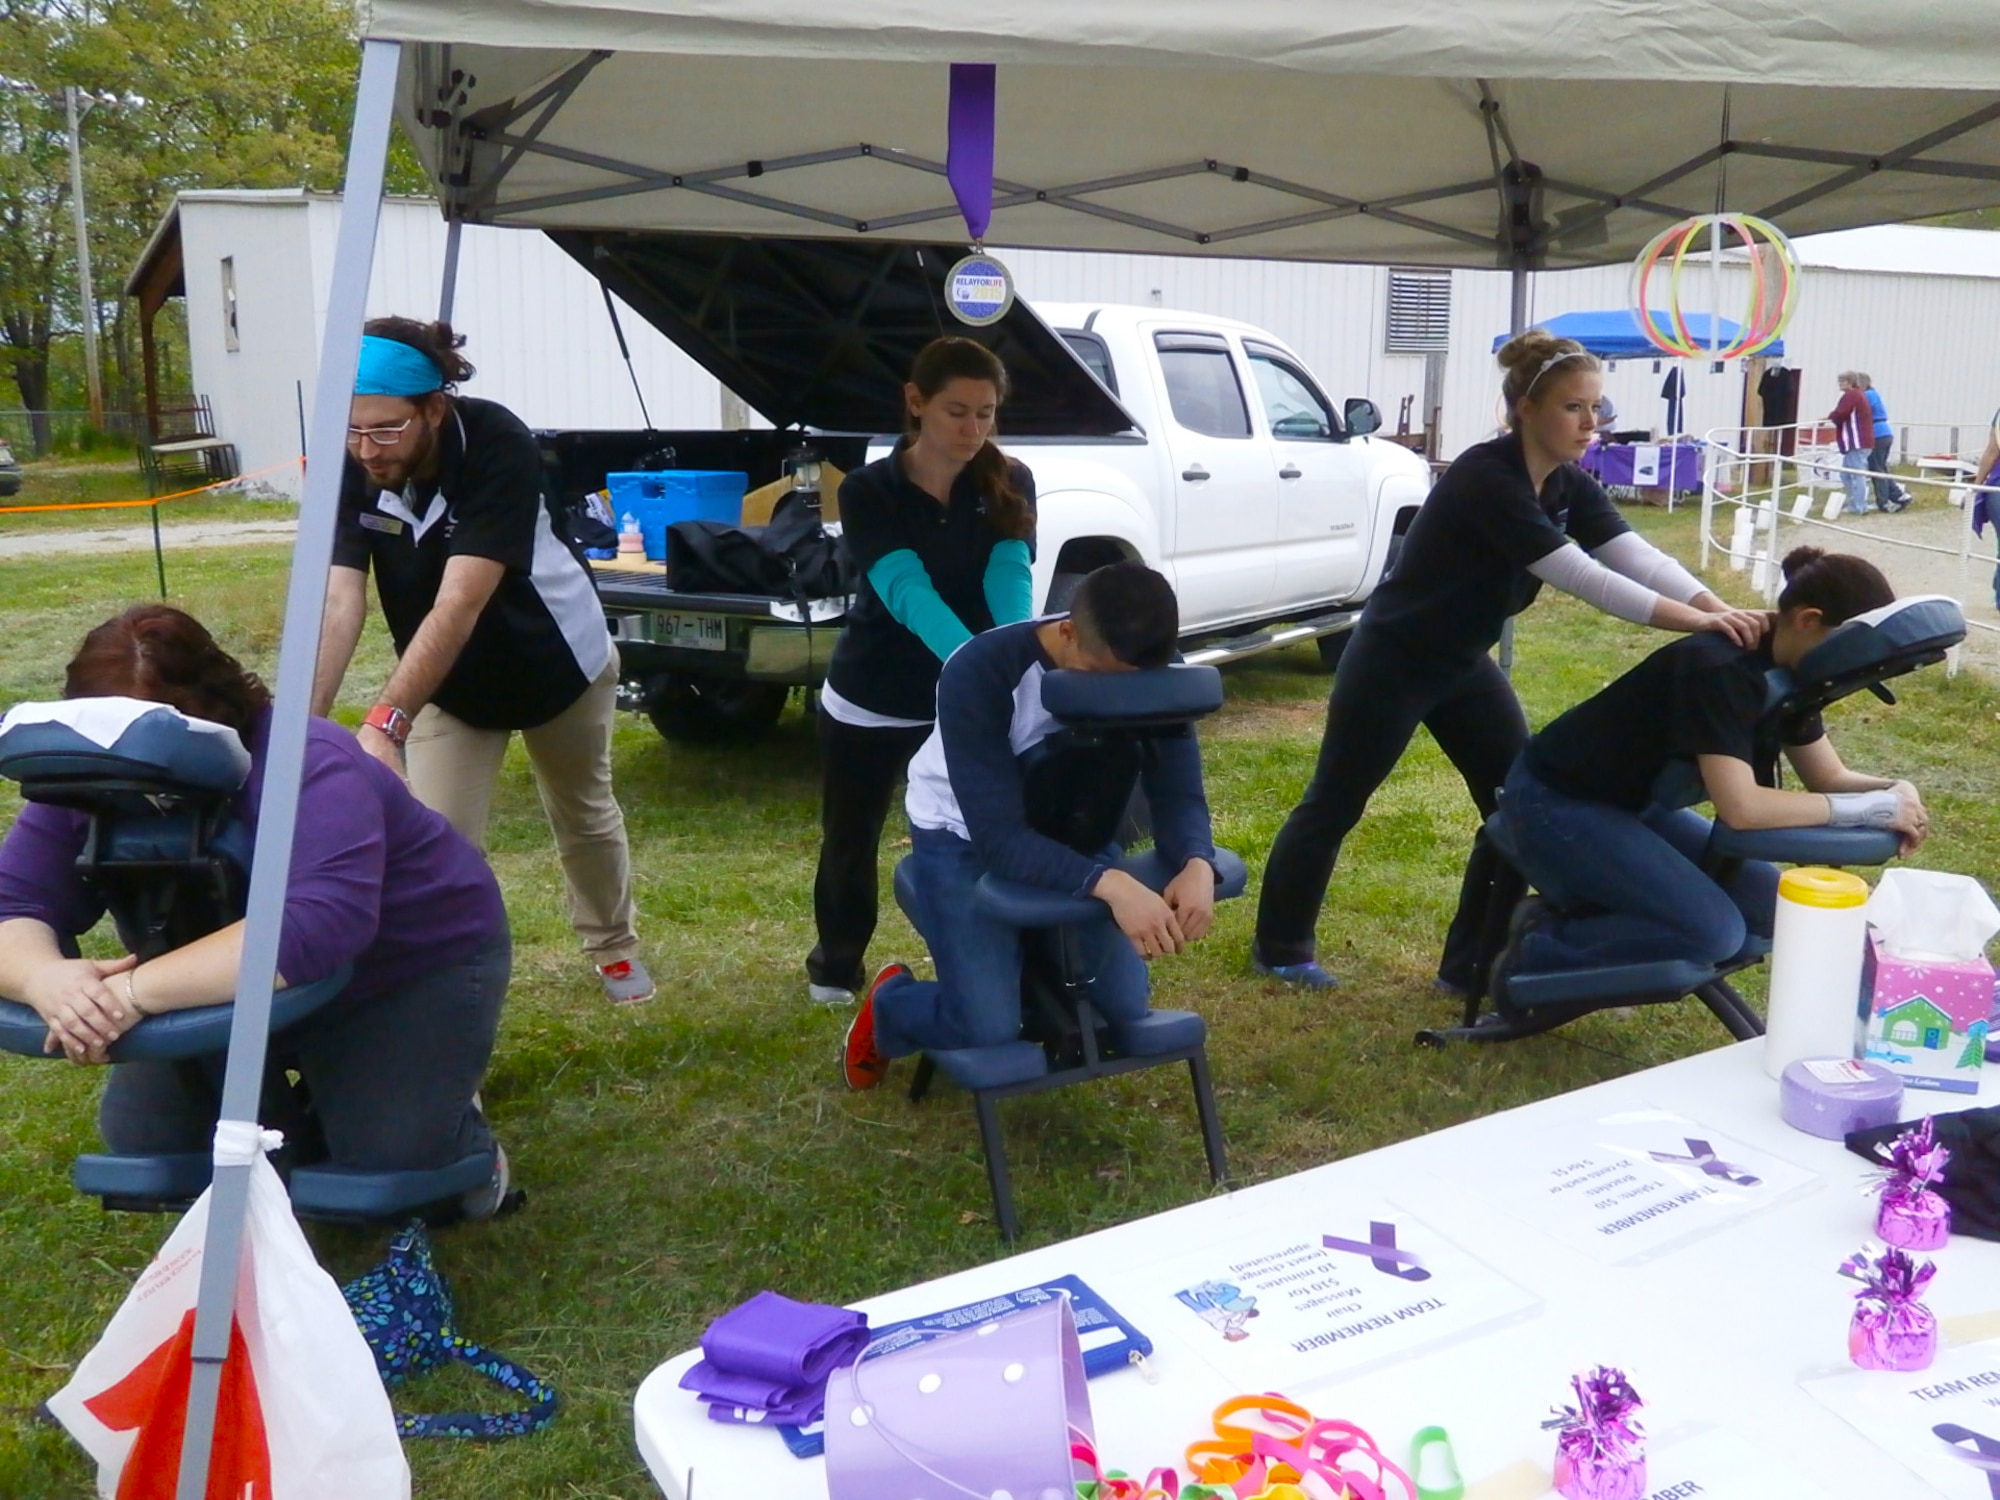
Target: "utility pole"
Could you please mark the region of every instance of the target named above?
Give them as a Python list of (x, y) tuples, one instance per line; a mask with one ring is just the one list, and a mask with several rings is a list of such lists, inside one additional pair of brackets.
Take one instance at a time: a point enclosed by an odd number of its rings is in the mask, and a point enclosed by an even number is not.
[(104, 407), (99, 361), (97, 316), (88, 239), (79, 131), (80, 118), (96, 100), (90, 97), (79, 111), (79, 90), (73, 85), (64, 87), (72, 203), (90, 424), (100, 432), (104, 425)]

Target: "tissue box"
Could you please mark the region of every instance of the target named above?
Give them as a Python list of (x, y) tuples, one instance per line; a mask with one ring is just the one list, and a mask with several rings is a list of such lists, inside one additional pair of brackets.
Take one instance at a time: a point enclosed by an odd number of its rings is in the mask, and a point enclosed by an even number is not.
[(1976, 1094), (1994, 996), (1994, 969), (1984, 957), (1957, 961), (1923, 961), (1887, 953), (1880, 934), (1871, 930), (1863, 962), (1861, 997), (1865, 1058), (1890, 1069), (1903, 1079), (1907, 1088)]

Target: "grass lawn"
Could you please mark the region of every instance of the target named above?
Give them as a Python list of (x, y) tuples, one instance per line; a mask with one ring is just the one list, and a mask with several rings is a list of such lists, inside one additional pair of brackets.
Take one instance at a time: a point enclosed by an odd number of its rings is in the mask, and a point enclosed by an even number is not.
[[(629, 1398), (651, 1366), (693, 1342), (710, 1318), (764, 1287), (838, 1303), (1000, 1257), (971, 1111), (949, 1090), (918, 1108), (904, 1101), (905, 1062), (879, 1092), (855, 1097), (836, 1084), (833, 1055), (847, 1018), (804, 1001), (817, 795), (812, 737), (796, 709), (758, 750), (667, 747), (640, 718), (622, 720), (615, 754), (659, 1000), (630, 1014), (606, 1007), (564, 924), (554, 853), (517, 745), (498, 793), (492, 852), (516, 923), (516, 976), (485, 1100), (532, 1201), (522, 1214), (438, 1236), (466, 1331), (554, 1381), (567, 1409), (545, 1434), (488, 1447), (435, 1442), (411, 1446), (420, 1497), (647, 1497), (655, 1493), (632, 1448)], [(1459, 781), (1427, 738), (1418, 741), (1349, 843), (1319, 930), (1324, 955), (1346, 984), (1332, 999), (1304, 998), (1247, 972), (1252, 901), (1228, 903), (1199, 951), (1156, 967), (1159, 1002), (1206, 1014), (1233, 1172), (1252, 1183), (1722, 1044), (1727, 1035), (1698, 1005), (1593, 1016), (1556, 1034), (1489, 1050), (1418, 1051), (1411, 1033), (1455, 1011), (1428, 983), (1476, 818)], [(69, 1158), (93, 1147), (97, 1079), (63, 1064), (0, 1057), (0, 1496), (85, 1497), (92, 1475), (64, 1435), (31, 1415), (89, 1346), (169, 1227), (163, 1220), (105, 1215), (68, 1188)], [(1183, 1073), (1164, 1070), (1012, 1103), (1004, 1112), (1026, 1245), (1042, 1244), (1185, 1203), (1209, 1192)], [(1939, 829), (1919, 862), (2000, 880), (2000, 816), (1990, 790), (2000, 750), (2000, 694), (1984, 681), (1932, 671), (1901, 685), (1902, 707), (1850, 699), (1831, 718), (1849, 764), (1908, 773), (1927, 793)], [(1231, 670), (1229, 706), (1202, 730), (1219, 837), (1259, 867), (1314, 758), (1327, 682), (1310, 650), (1290, 650)], [(82, 629), (151, 590), (151, 557), (1, 564), (0, 704), (51, 693)], [(1551, 597), (1523, 618), (1516, 680), (1535, 723), (1597, 688), (1663, 639)], [(177, 558), (170, 574), (184, 602), (256, 667), (274, 665), (286, 554), (244, 548)], [(343, 1279), (379, 1258), (385, 1234), (312, 1229), (324, 1262)], [(1688, 557), (1693, 517), (1635, 511), (1639, 526)], [(473, 1387), (437, 1380), (406, 1397), (415, 1410), (491, 1400)], [(386, 662), (378, 623), (351, 678), (355, 713)], [(872, 952), (877, 962), (922, 951), (892, 907)]]
[[(147, 499), (149, 489), (135, 459), (56, 459), (23, 462), (23, 483), (16, 495), (0, 498), (0, 541), (11, 535), (58, 530), (94, 530), (150, 525), (149, 509), (144, 505), (108, 506), (80, 510), (8, 512), (9, 507), (83, 504)], [(163, 501), (158, 508), (161, 524), (283, 518), (296, 514), (296, 506), (288, 501), (265, 501), (231, 493), (203, 493)]]

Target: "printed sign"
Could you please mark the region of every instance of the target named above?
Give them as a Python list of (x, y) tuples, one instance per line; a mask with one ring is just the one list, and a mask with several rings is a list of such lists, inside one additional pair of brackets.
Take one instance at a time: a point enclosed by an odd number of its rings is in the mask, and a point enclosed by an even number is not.
[(1011, 309), (1015, 296), (1011, 274), (996, 257), (977, 251), (962, 258), (952, 266), (944, 279), (947, 305), (958, 320), (970, 326), (983, 327), (999, 322)]
[[(1121, 1283), (1121, 1299), (1157, 1334), (1174, 1337), (1243, 1388), (1297, 1390), (1535, 1310), (1537, 1299), (1398, 1206), (1381, 1202), (1314, 1209), (1292, 1204), (1220, 1244), (1136, 1270)], [(1134, 1283), (1145, 1289), (1134, 1298), (1124, 1292)]]
[(1813, 1173), (1670, 1112), (1647, 1110), (1549, 1128), (1500, 1157), (1481, 1160), (1479, 1177), (1509, 1211), (1565, 1243), (1608, 1265), (1643, 1258), (1672, 1244), (1707, 1233), (1818, 1182)]
[(1942, 1350), (1930, 1369), (1918, 1372), (1846, 1371), (1802, 1379), (1803, 1388), (1943, 1494), (1956, 1500), (2000, 1500), (2000, 1340)]

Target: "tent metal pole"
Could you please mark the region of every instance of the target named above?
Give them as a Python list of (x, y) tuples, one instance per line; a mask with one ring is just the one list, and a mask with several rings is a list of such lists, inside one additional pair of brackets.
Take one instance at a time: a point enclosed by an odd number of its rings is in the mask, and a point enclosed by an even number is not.
[[(1524, 332), (1528, 325), (1529, 271), (1524, 257), (1518, 250), (1512, 255), (1510, 269), (1510, 336)], [(1511, 616), (1504, 622), (1498, 646), (1498, 663), (1503, 673), (1510, 677), (1514, 661), (1515, 620)]]
[[(271, 1001), (297, 814), (309, 714), (345, 451), (345, 436), (379, 216), (400, 43), (364, 41), (336, 251), (309, 434), (304, 496), (291, 570), (257, 828), (221, 1113), (223, 1120), (257, 1122), (266, 1060)], [(251, 1168), (219, 1165), (215, 1168), (196, 1310), (188, 1417), (180, 1458), (176, 1500), (203, 1500), (207, 1483), (222, 1371), (229, 1350)]]
[(463, 225), (463, 220), (453, 217), (448, 224), (444, 263), (439, 303), (438, 321), (449, 323), (453, 313)]

